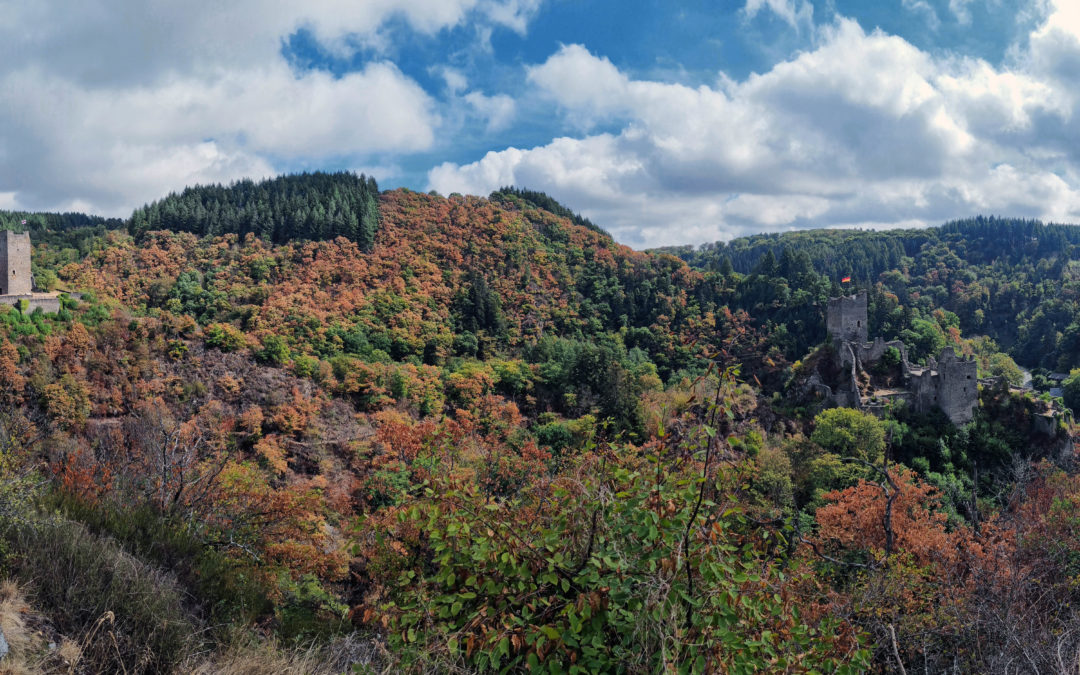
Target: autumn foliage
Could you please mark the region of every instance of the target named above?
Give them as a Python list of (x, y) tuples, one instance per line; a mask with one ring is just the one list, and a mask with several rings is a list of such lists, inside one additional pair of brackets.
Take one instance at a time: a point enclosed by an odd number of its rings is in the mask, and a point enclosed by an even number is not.
[[(995, 670), (1014, 659), (1050, 671), (1057, 655), (1075, 648), (1080, 490), (1067, 452), (1041, 464), (1013, 462), (991, 423), (928, 438), (924, 419), (880, 419), (856, 410), (793, 409), (781, 391), (787, 379), (815, 366), (788, 367), (784, 354), (794, 338), (769, 312), (790, 309), (793, 330), (811, 334), (816, 311), (799, 288), (777, 281), (779, 271), (814, 282), (798, 259), (784, 256), (746, 277), (694, 270), (672, 255), (635, 252), (575, 217), (538, 208), (525, 191), (507, 191), (493, 200), (399, 191), (380, 194), (378, 228), (359, 237), (259, 239), (255, 231), (209, 236), (153, 229), (145, 212), (134, 238), (118, 230), (99, 237), (55, 271), (58, 283), (87, 292), (53, 316), (0, 307), (0, 509), (13, 466), (42, 485), (35, 508), (79, 523), (183, 583), (195, 625), (239, 625), (301, 642), (352, 630), (371, 637), (403, 671), (523, 671), (551, 666), (595, 672), (856, 672), (866, 669)], [(1005, 391), (985, 400), (1018, 427), (1036, 410)], [(926, 337), (957, 341), (961, 334), (942, 311)], [(987, 472), (964, 483), (961, 469), (977, 463)], [(0, 538), (0, 567), (13, 555)], [(726, 301), (741, 295), (753, 312)]]

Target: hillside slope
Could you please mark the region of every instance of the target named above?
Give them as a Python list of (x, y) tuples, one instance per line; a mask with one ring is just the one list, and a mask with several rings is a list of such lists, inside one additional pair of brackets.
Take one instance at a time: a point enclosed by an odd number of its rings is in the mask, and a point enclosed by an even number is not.
[(197, 272), (201, 289), (210, 294), (224, 294), (235, 306), (235, 312), (212, 306), (207, 319), (224, 320), (242, 317), (253, 326), (311, 319), (326, 323), (352, 323), (373, 334), (386, 333), (397, 358), (423, 355), (424, 344), (432, 340), (443, 353), (449, 350), (448, 336), (455, 324), (491, 334), (497, 319), (481, 306), (492, 290), (507, 329), (510, 346), (548, 334), (570, 337), (630, 326), (678, 330), (698, 309), (695, 305), (703, 277), (675, 258), (638, 253), (600, 234), (541, 210), (474, 198), (452, 200), (401, 190), (381, 195), (381, 223), (372, 252), (366, 254), (350, 241), (294, 242), (277, 248), (257, 239), (231, 236), (207, 239), (181, 235), (150, 235), (144, 244), (119, 240), (111, 247), (62, 272), (66, 283), (99, 290), (131, 306), (162, 307), (181, 273)]
[[(522, 197), (448, 199), (401, 190), (380, 195), (380, 225), (371, 252), (346, 238), (276, 244), (234, 234), (201, 238), (192, 233), (111, 231), (103, 236), (76, 228), (57, 243), (38, 239), (34, 260), (65, 286), (83, 291), (81, 302), (68, 298), (56, 316), (0, 307), (0, 438), (7, 439), (0, 465), (0, 572), (29, 585), (64, 634), (88, 636), (104, 613), (95, 600), (109, 570), (131, 558), (178, 589), (165, 604), (140, 604), (141, 585), (115, 596), (127, 617), (114, 628), (120, 648), (84, 657), (90, 670), (161, 668), (224, 638), (213, 627), (262, 625), (287, 639), (358, 629), (379, 634), (408, 615), (394, 581), (402, 567), (430, 557), (430, 540), (399, 520), (431, 494), (466, 490), (466, 499), (482, 499), (524, 509), (564, 472), (621, 472), (622, 458), (639, 464), (660, 421), (687, 412), (689, 379), (714, 364), (704, 357), (729, 337), (752, 349), (746, 318), (715, 310), (705, 278), (674, 257), (639, 253), (618, 245), (602, 232), (536, 207)], [(728, 428), (749, 424), (756, 397), (743, 388)], [(581, 545), (573, 536), (557, 536), (566, 556)], [(661, 377), (678, 385), (667, 393)]]
[[(109, 245), (60, 270), (61, 282), (72, 288), (90, 289), (131, 309), (156, 315), (191, 316), (201, 327), (222, 324), (244, 334), (234, 346), (250, 346), (265, 361), (310, 373), (333, 368), (340, 377), (349, 359), (437, 368), (463, 359), (500, 357), (527, 362), (536, 387), (537, 413), (549, 409), (576, 417), (589, 411), (599, 396), (608, 395), (603, 416), (626, 417), (609, 393), (620, 372), (651, 372), (664, 381), (700, 370), (703, 345), (718, 345), (747, 321), (716, 310), (714, 285), (675, 257), (634, 252), (599, 232), (516, 199), (444, 198), (399, 189), (382, 195), (380, 228), (370, 253), (344, 238), (323, 242), (299, 241), (276, 246), (251, 236), (198, 237), (183, 233), (148, 233), (140, 244), (122, 235), (112, 234)], [(743, 333), (739, 345), (750, 359), (756, 336)], [(582, 378), (570, 373), (579, 362)]]
[[(824, 338), (823, 303), (848, 288), (815, 267), (808, 248), (766, 249), (745, 274), (722, 262), (696, 270), (674, 256), (627, 250), (588, 222), (526, 190), (504, 190), (488, 199), (436, 196), (401, 190), (379, 194), (379, 224), (369, 251), (351, 239), (269, 241), (248, 234), (110, 230), (99, 220), (64, 217), (71, 227), (36, 237), (34, 275), (48, 283), (85, 291), (53, 315), (0, 307), (0, 578), (18, 578), (55, 631), (79, 644), (83, 672), (185, 672), (270, 662), (304, 673), (315, 660), (365, 664), (392, 672), (526, 670), (571, 662), (598, 672), (654, 672), (675, 664), (700, 670), (856, 672), (901, 661), (933, 671), (952, 666), (978, 673), (1022, 657), (1050, 669), (1056, 655), (1077, 653), (1073, 550), (1043, 544), (1077, 540), (1061, 510), (1080, 502), (1069, 450), (1076, 428), (1059, 407), (1002, 384), (983, 388), (974, 422), (963, 427), (898, 406), (878, 417), (791, 396), (816, 359), (788, 364)], [(965, 338), (958, 315), (938, 305), (951, 289), (976, 288), (978, 265), (1010, 284), (1008, 273), (1043, 276), (1032, 305), (1069, 275), (1071, 248), (1050, 257), (992, 256), (993, 227), (981, 234), (927, 230), (913, 257), (900, 239), (884, 246), (884, 272), (870, 285), (873, 331), (899, 332), (917, 361), (948, 345), (979, 358), (980, 373), (1021, 375), (987, 338)], [(834, 242), (833, 250), (872, 250), (887, 233), (804, 234), (787, 241)], [(200, 192), (243, 211), (247, 203), (215, 188)], [(1011, 646), (1001, 654), (980, 651), (986, 640)], [(1014, 619), (1008, 625), (987, 618), (1001, 607)]]

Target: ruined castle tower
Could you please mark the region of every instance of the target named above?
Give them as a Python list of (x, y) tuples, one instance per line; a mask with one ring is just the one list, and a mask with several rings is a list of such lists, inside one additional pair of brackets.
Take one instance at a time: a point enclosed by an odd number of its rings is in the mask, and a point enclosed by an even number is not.
[[(905, 401), (923, 413), (939, 408), (954, 425), (970, 423), (979, 405), (978, 392), (978, 366), (973, 357), (958, 356), (952, 347), (946, 347), (938, 359), (930, 357), (926, 366), (916, 366), (909, 362), (906, 346), (899, 341), (886, 342), (879, 337), (872, 343), (867, 342), (867, 294), (864, 290), (856, 295), (829, 299), (826, 320), (829, 337), (837, 343), (837, 363), (847, 380), (836, 385), (836, 389), (825, 386), (828, 398), (835, 404), (863, 409), (881, 409), (881, 399)], [(869, 404), (864, 398), (858, 382), (858, 374), (878, 362), (891, 346), (900, 352), (904, 387), (870, 392)], [(819, 385), (823, 385), (819, 373), (814, 371)]]
[(830, 338), (836, 341), (849, 341), (861, 344), (868, 341), (867, 318), (867, 294), (865, 290), (855, 295), (829, 299), (827, 307), (827, 328)]
[(29, 233), (16, 233), (6, 230), (0, 238), (0, 295), (23, 295), (32, 293), (30, 258), (31, 254), (31, 246)]
[(978, 381), (977, 364), (974, 359), (957, 356), (951, 347), (947, 347), (937, 361), (937, 387), (938, 405), (954, 424), (966, 424), (973, 419), (974, 411), (978, 406)]

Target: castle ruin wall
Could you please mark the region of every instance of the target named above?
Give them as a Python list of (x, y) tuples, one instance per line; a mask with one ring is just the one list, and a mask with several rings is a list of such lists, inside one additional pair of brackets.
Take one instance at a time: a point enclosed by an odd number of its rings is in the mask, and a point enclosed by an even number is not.
[(15, 233), (7, 229), (0, 238), (0, 295), (23, 295), (32, 293), (31, 269), (30, 265), (31, 247), (29, 233)]
[(869, 368), (882, 359), (888, 348), (896, 348), (901, 354), (901, 369), (906, 382), (905, 392), (890, 394), (890, 400), (902, 400), (923, 413), (939, 408), (955, 424), (960, 425), (971, 421), (978, 406), (978, 378), (977, 365), (973, 358), (958, 357), (952, 347), (944, 349), (939, 359), (928, 357), (926, 367), (916, 367), (910, 363), (906, 345), (900, 340), (886, 341), (877, 336), (872, 343), (867, 341), (867, 293), (863, 291), (855, 295), (829, 299), (826, 320), (830, 338), (836, 342), (838, 359), (843, 371), (843, 382), (832, 393), (833, 402), (838, 405), (863, 409), (881, 407), (884, 403), (872, 398), (864, 401), (858, 387), (858, 372)]
[(977, 364), (973, 359), (957, 357), (951, 347), (945, 349), (938, 362), (938, 405), (954, 424), (965, 424), (974, 418), (974, 410), (978, 405), (978, 381)]
[(861, 344), (868, 341), (867, 318), (868, 299), (866, 291), (862, 291), (854, 295), (828, 299), (826, 322), (828, 332), (831, 338), (837, 341), (849, 341)]

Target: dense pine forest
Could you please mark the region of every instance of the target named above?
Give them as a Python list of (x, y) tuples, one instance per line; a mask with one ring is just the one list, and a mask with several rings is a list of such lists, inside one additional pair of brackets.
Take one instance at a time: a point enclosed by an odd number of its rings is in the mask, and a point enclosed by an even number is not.
[[(13, 650), (0, 667), (52, 673), (629, 672), (982, 672), (1076, 668), (1080, 494), (1071, 406), (1080, 402), (1080, 227), (988, 218), (900, 232), (821, 230), (754, 237), (698, 248), (635, 252), (543, 193), (507, 187), (486, 198), (379, 190), (373, 178), (348, 174), (305, 174), (184, 190), (138, 210), (124, 222), (77, 215), (0, 213), (0, 225), (32, 232), (34, 283), (66, 294), (55, 315), (0, 305), (0, 626)], [(828, 361), (824, 308), (829, 298), (859, 290), (869, 292), (869, 335), (904, 340), (913, 363), (927, 363), (947, 347), (976, 360), (984, 380), (974, 421), (955, 427), (943, 415), (890, 406), (880, 417), (806, 396), (807, 374)]]
[(251, 233), (279, 244), (295, 239), (330, 240), (340, 236), (356, 242), (363, 250), (370, 249), (378, 225), (377, 184), (374, 178), (343, 172), (332, 174), (317, 172), (284, 177), (258, 182), (247, 180), (225, 186), (217, 185), (191, 187), (134, 211), (128, 226), (129, 231), (138, 241), (150, 230), (190, 231), (201, 236), (231, 234), (245, 235)]

